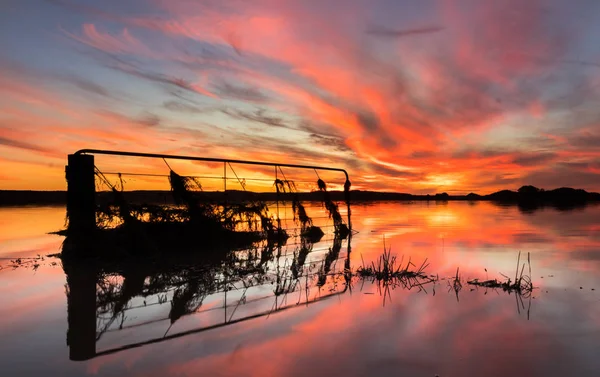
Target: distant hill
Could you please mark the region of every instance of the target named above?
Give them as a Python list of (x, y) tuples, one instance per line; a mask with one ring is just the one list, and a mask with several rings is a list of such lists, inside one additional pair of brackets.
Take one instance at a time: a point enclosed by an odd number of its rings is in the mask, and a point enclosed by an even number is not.
[(551, 206), (560, 209), (569, 209), (585, 205), (592, 202), (600, 202), (600, 193), (588, 192), (584, 190), (565, 187), (549, 190), (540, 189), (533, 186), (523, 186), (517, 191), (504, 190), (485, 196), (486, 199), (497, 202), (518, 204), (523, 209), (529, 209), (533, 210), (545, 206)]
[(66, 204), (66, 191), (41, 191), (19, 190), (0, 190), (0, 206), (13, 206), (36, 205), (62, 205)]
[[(517, 204), (523, 209), (533, 209), (545, 206), (550, 206), (566, 209), (584, 205), (593, 202), (600, 202), (600, 193), (588, 192), (584, 190), (565, 187), (549, 190), (540, 189), (533, 186), (523, 186), (518, 191), (503, 190), (487, 195), (480, 195), (473, 193), (466, 195), (450, 195), (446, 193), (441, 193), (433, 195), (416, 195), (405, 193), (355, 190), (351, 191), (351, 202), (396, 201), (454, 201), (458, 200), (469, 201), (491, 201), (500, 203)], [(0, 190), (0, 206), (45, 205), (64, 205), (66, 201), (66, 191), (20, 191)], [(139, 203), (160, 203), (169, 204), (173, 202), (169, 191), (131, 191), (123, 193), (128, 201)], [(278, 197), (276, 193), (262, 193), (228, 190), (226, 199), (232, 201), (251, 200), (275, 201)], [(310, 201), (320, 201), (322, 197), (320, 192), (299, 193), (301, 200)], [(206, 197), (217, 200), (224, 198), (224, 192), (202, 192)], [(332, 199), (338, 201), (344, 201), (344, 193), (340, 191), (330, 191)], [(98, 195), (100, 200), (111, 193), (101, 191)], [(278, 199), (285, 199), (285, 195), (281, 194)]]

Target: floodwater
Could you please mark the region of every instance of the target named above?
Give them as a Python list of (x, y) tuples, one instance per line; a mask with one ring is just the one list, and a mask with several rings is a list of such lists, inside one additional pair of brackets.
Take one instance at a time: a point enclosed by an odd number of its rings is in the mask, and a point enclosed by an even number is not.
[[(46, 256), (60, 251), (63, 237), (47, 234), (64, 226), (64, 207), (0, 208), (0, 373), (4, 376), (201, 376), (437, 376), (600, 376), (600, 206), (568, 211), (545, 209), (525, 214), (516, 207), (503, 207), (485, 202), (355, 204), (352, 209), (353, 234), (349, 249), (348, 240), (336, 240), (329, 233), (316, 245), (297, 245), (293, 239), (280, 249), (236, 253), (208, 271), (187, 264), (161, 273), (124, 268), (119, 272), (100, 272), (91, 265), (62, 266), (59, 259)], [(393, 254), (420, 267), (427, 257), (426, 273), (438, 280), (409, 288), (399, 285), (388, 291), (368, 280), (347, 277), (344, 268), (354, 270), (382, 255), (384, 239)], [(523, 297), (500, 290), (477, 288), (467, 284), (468, 279), (506, 279), (502, 274), (514, 278), (519, 250), (522, 263), (530, 255), (534, 292)], [(458, 295), (451, 283), (458, 267), (462, 285)], [(297, 266), (303, 246), (305, 260)]]

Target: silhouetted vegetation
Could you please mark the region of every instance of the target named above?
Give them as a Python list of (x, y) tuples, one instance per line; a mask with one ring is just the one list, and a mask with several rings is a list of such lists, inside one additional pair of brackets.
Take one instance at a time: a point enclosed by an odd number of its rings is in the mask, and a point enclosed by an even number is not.
[[(104, 258), (121, 257), (128, 255), (142, 255), (185, 253), (211, 250), (212, 251), (246, 248), (259, 241), (266, 240), (271, 243), (285, 243), (288, 237), (287, 232), (276, 224), (265, 203), (260, 201), (244, 202), (214, 201), (204, 195), (200, 182), (192, 178), (182, 176), (171, 170), (169, 177), (174, 205), (136, 204), (128, 201), (121, 181), (119, 189), (108, 181), (100, 171), (95, 172), (99, 181), (109, 187), (109, 191), (97, 199), (96, 220), (96, 232), (84, 236), (95, 240), (86, 255), (100, 255)], [(67, 236), (64, 249), (65, 255), (69, 255), (69, 250), (81, 242), (78, 234), (71, 234), (68, 228), (60, 233)], [(307, 221), (305, 212), (302, 219)]]
[(326, 184), (323, 180), (319, 178), (317, 182), (318, 189), (322, 194), (322, 200), (323, 204), (334, 224), (336, 234), (340, 235), (341, 238), (345, 238), (349, 234), (349, 230), (348, 226), (344, 223), (340, 213), (338, 205), (335, 203), (330, 194), (327, 190)]
[(514, 292), (520, 295), (530, 295), (534, 288), (531, 277), (531, 265), (529, 252), (527, 258), (528, 274), (524, 274), (525, 267), (525, 263), (520, 267), (520, 261), (521, 253), (519, 252), (514, 280), (507, 276), (503, 275), (506, 279), (505, 281), (499, 281), (496, 279), (480, 281), (479, 279), (474, 279), (467, 282), (470, 285), (480, 287), (496, 289), (501, 289), (509, 293)]
[(384, 305), (387, 296), (391, 299), (391, 290), (399, 287), (410, 290), (416, 287), (420, 290), (425, 290), (424, 285), (429, 283), (433, 283), (437, 280), (426, 275), (425, 270), (429, 265), (426, 258), (418, 268), (412, 263), (410, 259), (404, 265), (403, 258), (399, 261), (396, 256), (391, 256), (391, 247), (386, 250), (384, 242), (384, 250), (382, 255), (369, 265), (364, 263), (357, 269), (356, 274), (360, 279), (370, 281), (376, 284), (379, 291), (384, 297)]
[(284, 198), (291, 198), (293, 215), (293, 219), (296, 224), (300, 226), (300, 233), (302, 237), (306, 238), (311, 242), (318, 242), (323, 237), (324, 233), (320, 228), (313, 225), (313, 221), (308, 215), (304, 206), (301, 201), (294, 182), (290, 180), (286, 180), (276, 179), (274, 184), (276, 188), (277, 197), (276, 198), (277, 201)]

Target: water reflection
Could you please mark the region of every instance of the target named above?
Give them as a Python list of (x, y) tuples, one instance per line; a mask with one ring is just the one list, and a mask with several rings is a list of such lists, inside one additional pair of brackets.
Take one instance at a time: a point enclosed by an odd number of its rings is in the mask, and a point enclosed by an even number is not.
[[(303, 304), (308, 305), (344, 293), (348, 288), (350, 281), (351, 234), (344, 239), (336, 232), (333, 240), (313, 244), (307, 239), (298, 237), (285, 245), (266, 242), (250, 249), (219, 253), (220, 259), (213, 255), (209, 259), (196, 255), (181, 255), (175, 260), (163, 258), (159, 261), (127, 260), (105, 264), (100, 261), (63, 259), (63, 266), (67, 279), (68, 332), (67, 337), (71, 360), (83, 360), (201, 332), (265, 316)], [(152, 335), (148, 339), (124, 343), (110, 339), (113, 333), (131, 330), (145, 332), (143, 327), (162, 325), (165, 333)], [(202, 326), (176, 328), (181, 319), (192, 314), (201, 318)], [(102, 339), (104, 344), (100, 350), (97, 346)], [(82, 248), (91, 247), (83, 243)], [(342, 253), (344, 243), (346, 252)]]
[[(384, 306), (392, 300), (392, 291), (396, 289), (413, 290), (436, 295), (436, 288), (445, 281), (449, 292), (453, 291), (458, 302), (463, 285), (475, 290), (481, 289), (506, 293), (515, 296), (518, 312), (525, 309), (525, 299), (529, 299), (526, 318), (530, 314), (532, 292), (530, 264), (528, 274), (524, 274), (525, 266), (518, 263), (514, 282), (509, 278), (503, 282), (496, 279), (464, 279), (457, 270), (455, 277), (448, 278), (426, 273), (430, 265), (426, 258), (420, 265), (393, 255), (390, 248), (383, 247), (383, 252), (376, 261), (364, 262), (355, 270), (351, 264), (351, 234), (345, 240), (338, 232), (331, 241), (312, 243), (305, 238), (297, 237), (288, 245), (266, 242), (251, 249), (230, 251), (205, 260), (200, 256), (180, 256), (175, 264), (172, 259), (163, 259), (158, 263), (149, 263), (145, 260), (102, 263), (98, 261), (63, 259), (67, 283), (68, 330), (67, 337), (71, 360), (80, 361), (216, 329), (283, 311), (302, 304), (306, 306), (351, 291), (356, 282), (360, 281), (360, 293), (366, 283), (376, 288)], [(149, 335), (147, 339), (124, 342), (119, 333), (129, 331)], [(187, 316), (197, 317), (191, 325), (177, 326)], [(147, 333), (145, 328), (150, 326), (165, 330)], [(344, 243), (346, 252), (342, 253)]]
[[(555, 210), (560, 212), (581, 211), (589, 207), (596, 207), (600, 205), (596, 202), (560, 202), (548, 203), (531, 201), (529, 202), (521, 202), (513, 203), (507, 202), (493, 201), (488, 203), (490, 203), (496, 206), (506, 208), (516, 207), (522, 214), (534, 214), (539, 211), (550, 210)], [(470, 203), (476, 204), (476, 202), (472, 202)]]
[[(4, 336), (0, 346), (0, 362), (8, 375), (122, 375), (145, 376), (182, 375), (260, 376), (269, 375), (304, 376), (336, 375), (357, 376), (401, 374), (415, 376), (494, 376), (517, 375), (540, 376), (596, 375), (600, 369), (597, 352), (600, 311), (600, 267), (599, 206), (566, 212), (546, 208), (525, 215), (516, 207), (500, 207), (487, 203), (451, 203), (382, 203), (353, 206), (353, 226), (360, 232), (352, 237), (350, 257), (348, 241), (343, 239), (337, 261), (332, 261), (326, 283), (319, 288), (319, 274), (335, 239), (330, 235), (320, 243), (304, 244), (292, 239), (281, 247), (248, 250), (212, 261), (212, 273), (195, 269), (202, 259), (143, 267), (143, 278), (135, 275), (136, 261), (115, 268), (107, 266), (64, 265), (67, 278), (60, 267), (51, 267), (49, 258), (37, 271), (23, 268), (0, 270), (0, 294), (4, 300), (0, 310), (0, 329)], [(397, 289), (389, 292), (384, 305), (376, 283), (345, 280), (346, 263), (351, 270), (378, 260), (383, 250), (383, 236), (394, 254), (419, 266), (428, 258), (428, 275), (439, 275), (440, 281), (425, 286), (426, 291)], [(531, 254), (533, 282), (536, 286), (531, 303), (531, 319), (517, 312), (514, 295), (468, 286), (466, 280), (503, 278), (500, 273), (514, 277), (518, 251)], [(6, 257), (56, 253), (61, 241), (50, 249), (33, 239), (19, 238), (19, 247), (5, 231), (0, 251), (10, 250)], [(53, 223), (39, 231), (40, 235), (63, 226), (64, 209), (55, 209), (54, 222), (41, 219), (45, 212), (40, 212), (40, 223)], [(195, 276), (203, 284), (202, 276), (214, 276), (220, 283), (202, 290), (187, 283)], [(146, 345), (81, 362), (72, 362), (131, 344)], [(458, 266), (462, 284), (458, 301), (450, 288)], [(245, 288), (243, 284), (258, 274), (268, 278), (263, 285)], [(240, 266), (242, 278), (223, 266)], [(220, 328), (196, 334), (192, 331), (212, 326)], [(260, 313), (269, 313), (255, 320), (240, 320)], [(227, 278), (238, 288), (223, 289)], [(165, 335), (188, 334), (161, 342)], [(158, 282), (166, 282), (170, 288), (158, 291)], [(331, 298), (313, 303), (313, 299), (331, 294)], [(15, 221), (13, 228), (28, 227)], [(69, 286), (68, 297), (64, 292), (65, 281)], [(160, 344), (144, 343), (156, 339)]]

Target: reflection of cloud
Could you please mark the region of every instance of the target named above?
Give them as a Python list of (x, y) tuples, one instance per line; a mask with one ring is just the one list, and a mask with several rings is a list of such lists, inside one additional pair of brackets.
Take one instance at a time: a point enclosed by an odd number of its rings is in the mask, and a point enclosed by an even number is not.
[(600, 262), (600, 245), (598, 245), (597, 248), (593, 249), (582, 250), (578, 250), (571, 252), (570, 251), (569, 257), (574, 259), (588, 261)]
[[(499, 212), (491, 203), (481, 202), (474, 209), (465, 203), (453, 202), (445, 205), (387, 203), (356, 207), (356, 227), (362, 232), (353, 237), (353, 248), (359, 262), (363, 255), (367, 263), (382, 253), (382, 232), (395, 255), (409, 257), (416, 265), (427, 256), (434, 272), (455, 273), (457, 265), (464, 277), (486, 277), (484, 266), (488, 269), (490, 278), (502, 278), (497, 272), (514, 272), (516, 259), (515, 237), (546, 239), (545, 244), (527, 246), (523, 251), (532, 251), (532, 265), (537, 284), (551, 288), (548, 296), (543, 289), (536, 290), (529, 322), (524, 310), (519, 314), (515, 305), (515, 297), (501, 292), (462, 289), (459, 302), (447, 292), (445, 282), (437, 286), (437, 294), (431, 295), (431, 286), (425, 286), (429, 293), (393, 291), (384, 308), (380, 296), (361, 294), (367, 292), (377, 292), (377, 287), (367, 284), (335, 299), (270, 315), (267, 321), (258, 319), (168, 341), (167, 347), (149, 345), (91, 361), (101, 374), (124, 365), (140, 375), (176, 375), (297, 376), (330, 374), (347, 376), (396, 375), (400, 369), (405, 375), (519, 376), (583, 374), (597, 365), (595, 346), (598, 313), (595, 296), (583, 296), (569, 288), (561, 277), (539, 280), (539, 276), (548, 277), (548, 272), (561, 271), (560, 275), (580, 279), (589, 263), (573, 266), (570, 252), (594, 251), (594, 245), (584, 249), (573, 248), (572, 242), (582, 238), (580, 234), (567, 239), (556, 232), (559, 228), (592, 232), (596, 231), (598, 210), (565, 214), (550, 210), (530, 216), (520, 216), (515, 206)], [(429, 225), (422, 220), (434, 211), (440, 216), (458, 217), (464, 222)], [(431, 235), (444, 225), (446, 234), (445, 250)], [(187, 325), (194, 326), (204, 323), (202, 315), (193, 315)], [(368, 230), (381, 227), (378, 237), (373, 237)], [(453, 240), (471, 240), (456, 245)], [(210, 347), (189, 347), (204, 343)]]
[(553, 241), (549, 238), (540, 233), (527, 232), (523, 232), (521, 233), (517, 233), (513, 236), (516, 243), (534, 243), (545, 244), (550, 242)]

